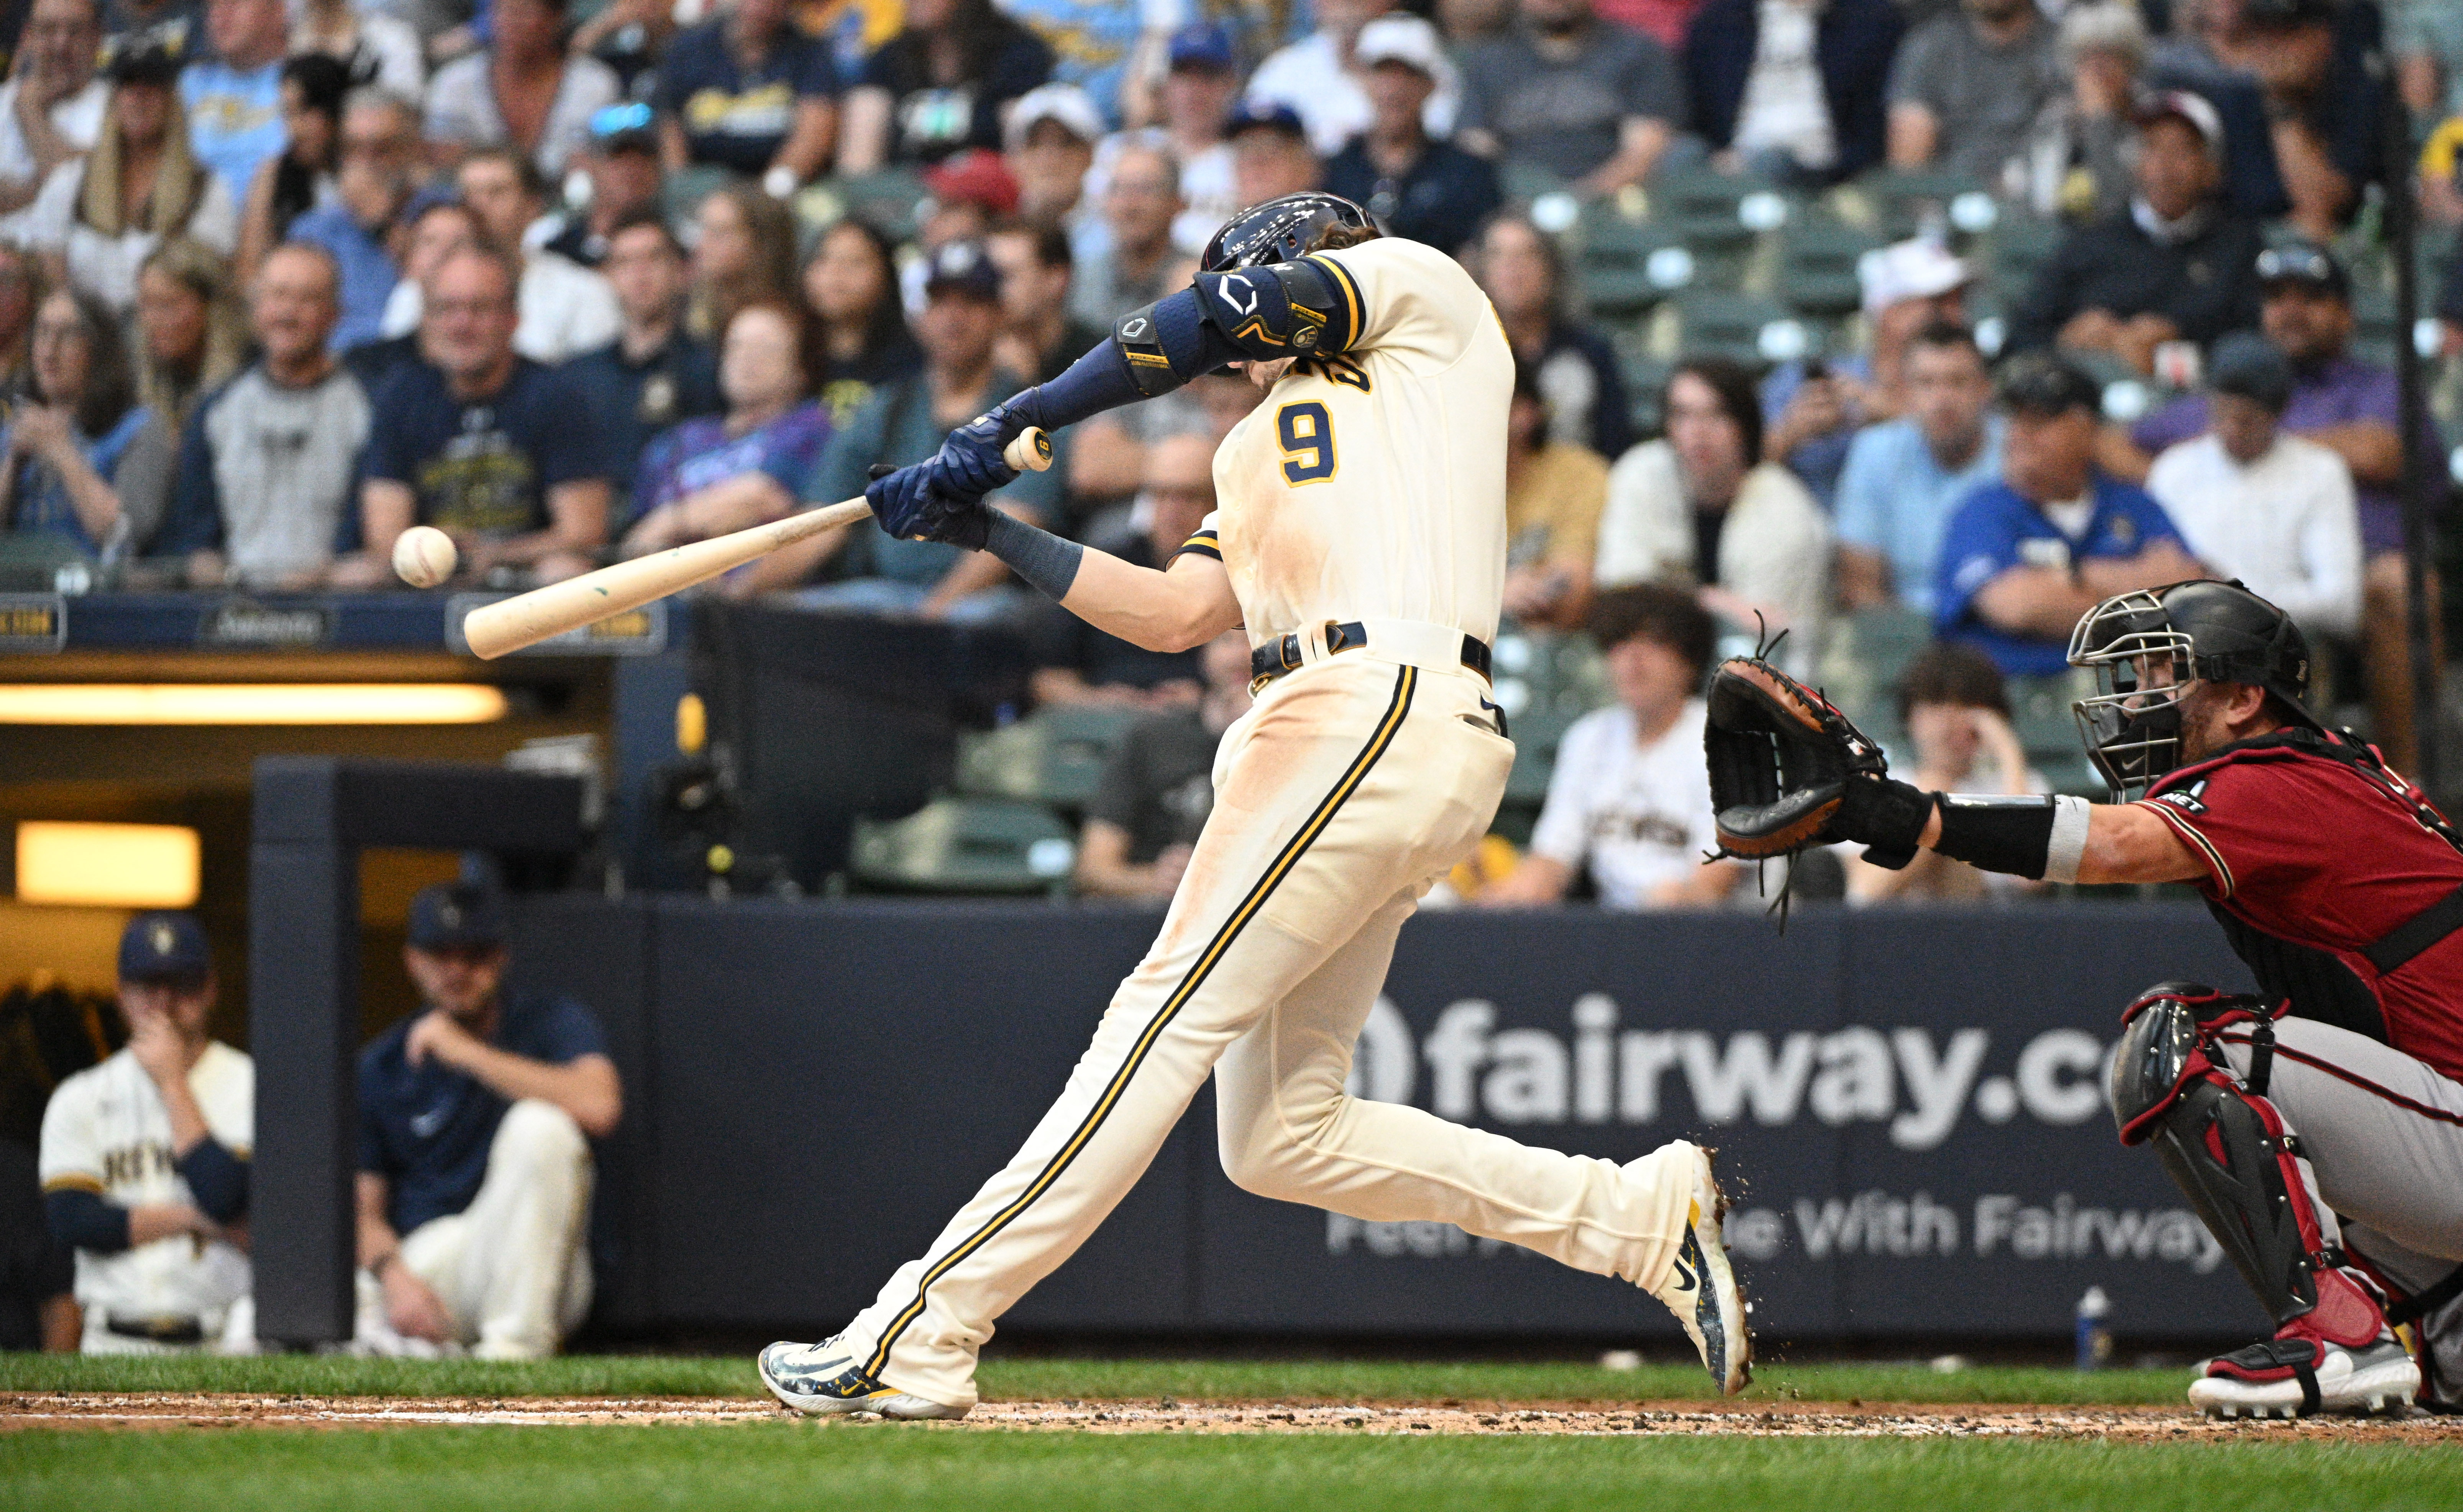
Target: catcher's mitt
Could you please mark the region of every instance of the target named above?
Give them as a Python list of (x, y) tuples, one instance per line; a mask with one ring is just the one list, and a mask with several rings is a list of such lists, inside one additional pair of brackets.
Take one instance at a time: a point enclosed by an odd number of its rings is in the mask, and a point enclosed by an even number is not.
[(1828, 832), (1851, 777), (1887, 771), (1882, 750), (1822, 697), (1759, 658), (1734, 658), (1721, 663), (1712, 674), (1707, 695), (1706, 756), (1720, 854), (1764, 860), (1799, 852), (1836, 838)]

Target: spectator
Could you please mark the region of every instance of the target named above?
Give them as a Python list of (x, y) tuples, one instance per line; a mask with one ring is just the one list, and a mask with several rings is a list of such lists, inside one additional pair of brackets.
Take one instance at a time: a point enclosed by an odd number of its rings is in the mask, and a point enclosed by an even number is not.
[[(1971, 646), (1937, 641), (1908, 663), (1897, 697), (1902, 726), (1913, 750), (1915, 770), (1909, 779), (1926, 790), (2020, 796), (2049, 792), (2049, 784), (2030, 768), (2012, 724), (2003, 676), (1991, 659)], [(1851, 853), (1844, 857), (1848, 900), (1859, 905), (1886, 901), (1971, 902), (2038, 887), (2010, 874), (1984, 872), (1930, 850), (1921, 850), (1914, 860), (1897, 871), (1878, 866)]]
[[(513, 340), (517, 351), (532, 361), (553, 365), (615, 339), (621, 323), (614, 292), (604, 276), (547, 248), (535, 234), (544, 209), (545, 189), (529, 159), (505, 148), (479, 148), (465, 157), (455, 175), (463, 203), (470, 208), (482, 237), (517, 257), (521, 265), (520, 323)], [(398, 285), (387, 311), (385, 335), (399, 335), (419, 325), (421, 285), (407, 280)]]
[(2083, 373), (2057, 356), (2032, 354), (2009, 363), (2001, 378), (2001, 401), (2008, 416), (2002, 478), (1971, 493), (1948, 522), (1936, 574), (1934, 623), (1940, 637), (1978, 645), (2008, 676), (2057, 676), (2065, 673), (2067, 642), (2077, 620), (2106, 596), (2205, 575), (2158, 505), (2139, 489), (2101, 472), (2093, 463), (2099, 389)]
[(221, 181), (192, 155), (185, 119), (172, 108), (171, 83), (178, 76), (179, 60), (157, 49), (142, 47), (117, 56), (112, 65), (113, 92), (95, 151), (54, 171), (33, 204), (15, 219), (17, 238), (43, 254), (54, 284), (70, 282), (103, 300), (117, 316), (133, 309), (138, 268), (163, 238), (185, 234), (229, 256), (236, 248), (236, 205)]
[(1004, 164), (1019, 190), (1015, 213), (1034, 224), (1076, 229), (1081, 221), (1098, 143), (1103, 140), (1102, 119), (1092, 100), (1073, 84), (1046, 84), (1029, 92), (1014, 104), (1006, 127)]
[(340, 315), (332, 337), (337, 353), (381, 339), (384, 309), (401, 275), (390, 246), (399, 222), (417, 185), (415, 171), (419, 149), (417, 109), (407, 100), (378, 89), (362, 87), (347, 96), (342, 116), (340, 165), (337, 175), (335, 203), (302, 214), (292, 225), (290, 236), (323, 247), (334, 258), (340, 273)]
[(1968, 265), (1929, 239), (1918, 237), (1865, 254), (1858, 268), (1870, 355), (1850, 353), (1829, 362), (1792, 361), (1776, 368), (1760, 387), (1763, 410), (1771, 419), (1765, 444), (1768, 454), (1785, 462), (1826, 508), (1832, 507), (1852, 441), (1862, 427), (1903, 413), (1907, 405), (1905, 356), (1910, 336), (1929, 323), (1963, 319), (1965, 292), (1973, 278)]
[(1118, 155), (1105, 194), (1102, 210), (1110, 234), (1101, 255), (1077, 269), (1070, 294), (1070, 313), (1082, 323), (1107, 331), (1119, 316), (1158, 300), (1185, 281), (1194, 268), (1172, 242), (1172, 226), (1183, 205), (1179, 194), (1179, 168), (1165, 149), (1134, 146)]
[(281, 152), (285, 141), (280, 71), (289, 41), (284, 0), (209, 0), (206, 13), (211, 54), (190, 58), (179, 80), (182, 106), (195, 158), (213, 172), (234, 206), (245, 200), (259, 166)]
[(322, 54), (305, 54), (286, 60), (281, 71), (281, 113), (287, 139), (281, 151), (261, 164), (250, 184), (241, 214), (236, 270), (240, 279), (250, 280), (268, 250), (286, 238), (294, 220), (338, 199), (337, 173), (340, 159), (340, 119), (350, 78), (345, 65)]
[(579, 216), (565, 216), (558, 230), (545, 242), (544, 247), (583, 268), (599, 270), (608, 254), (608, 241), (614, 227), (645, 212), (659, 214), (663, 175), (654, 114), (646, 104), (628, 102), (605, 108), (591, 119), (589, 151), (578, 162), (591, 191)]
[[(1203, 654), (1196, 650), (1165, 653), (1146, 649), (1103, 632), (1053, 602), (1037, 603), (1033, 616), (1035, 669), (1031, 685), (1037, 704), (1098, 704), (1158, 707), (1199, 702)], [(1125, 529), (1097, 537), (1094, 544), (1136, 567), (1165, 570), (1198, 532), (1216, 505), (1212, 475), (1213, 443), (1203, 435), (1180, 433), (1144, 448), (1144, 477)]]
[(1166, 28), (1183, 8), (1175, 4), (1128, 4), (1116, 0), (1007, 0), (1003, 10), (1044, 41), (1055, 60), (1051, 76), (1055, 81), (1084, 94), (1101, 120), (1119, 121), (1123, 115), (1123, 85), (1132, 55), (1161, 40), (1157, 23)]
[(642, 510), (630, 494), (645, 450), (654, 436), (681, 423), (719, 414), (724, 406), (714, 354), (682, 330), (687, 270), (687, 256), (665, 219), (645, 208), (611, 228), (603, 270), (618, 303), (621, 327), (614, 342), (574, 359), (567, 370), (603, 433), (611, 487), (622, 491), (611, 500), (610, 519), (634, 519)]
[(2012, 315), (2013, 350), (2025, 351), (2055, 343), (2071, 352), (2103, 354), (2146, 376), (2153, 372), (2156, 347), (2182, 339), (2204, 346), (2228, 332), (2256, 326), (2259, 301), (2254, 264), (2263, 240), (2256, 224), (2234, 213), (2221, 201), (2220, 125), (2212, 105), (2197, 96), (2177, 92), (2153, 97), (2140, 113), (2135, 193), (2126, 211), (2069, 233)]
[(1088, 802), (1077, 857), (1076, 886), (1084, 895), (1166, 900), (1174, 894), (1214, 801), (1212, 769), (1221, 736), (1250, 706), (1250, 648), (1245, 632), (1234, 629), (1197, 651), (1207, 686), (1200, 700), (1151, 713), (1134, 724), (1110, 756)]
[(589, 124), (597, 112), (621, 98), (621, 90), (614, 72), (594, 57), (568, 53), (564, 44), (565, 0), (491, 0), (492, 40), (489, 47), (455, 59), (437, 70), (426, 96), (424, 136), (441, 166), (452, 166), (463, 153), (476, 147), (511, 147), (530, 158), (544, 180), (559, 181), (569, 164), (587, 145)]
[(118, 1004), (129, 1032), (125, 1048), (60, 1083), (44, 1112), (39, 1165), (51, 1233), (76, 1251), (76, 1295), (84, 1309), (82, 1349), (86, 1353), (169, 1354), (213, 1348), (252, 1350), (251, 1277), (246, 1249), (254, 1099), (251, 1057), (209, 1036), (217, 983), (203, 932), (187, 914), (142, 913), (128, 920), (119, 950)]
[(893, 248), (887, 236), (870, 223), (851, 216), (831, 226), (816, 242), (801, 279), (805, 306), (819, 333), (818, 372), (813, 375), (815, 392), (829, 408), (834, 425), (842, 426), (883, 386), (920, 369), (923, 357), (908, 331), (899, 294)]
[(247, 318), (232, 289), (229, 266), (221, 256), (192, 241), (176, 239), (162, 244), (145, 263), (138, 280), (136, 370), (138, 402), (151, 411), (168, 438), (181, 435), (198, 399), (230, 379), (244, 364), (250, 340)]
[(412, 900), (403, 961), (423, 1007), (365, 1047), (358, 1067), (360, 1129), (357, 1189), (360, 1344), (390, 1351), (405, 1341), (468, 1346), (481, 1359), (530, 1359), (551, 1355), (588, 1311), (593, 1283), (586, 1240), (594, 1173), (591, 1142), (613, 1134), (622, 1113), (621, 1083), (591, 1010), (569, 997), (503, 991), (508, 960), (503, 902), (482, 887), (450, 883), (426, 889)]
[(1519, 0), (1521, 25), (1512, 33), (1473, 49), (1465, 59), (1461, 143), (1476, 152), (1544, 169), (1588, 198), (1607, 195), (1646, 179), (1685, 121), (1684, 89), (1671, 54), (1654, 39), (1598, 20), (1588, 0)]
[(933, 162), (968, 146), (998, 150), (1003, 108), (1050, 77), (1054, 63), (1050, 49), (1030, 32), (992, 8), (992, 0), (905, 0), (905, 28), (870, 55), (859, 82), (847, 93), (838, 168), (841, 174), (869, 173), (884, 166)]
[(340, 65), (345, 85), (353, 79), (385, 88), (410, 99), (422, 96), (426, 82), (424, 50), (417, 31), (407, 22), (381, 10), (354, 5), (351, 0), (300, 0), (291, 27), (290, 51), (294, 60), (319, 55)]
[(1231, 32), (1217, 21), (1194, 21), (1173, 32), (1164, 53), (1166, 70), (1160, 92), (1162, 121), (1158, 125), (1118, 133), (1101, 142), (1087, 179), (1087, 195), (1098, 198), (1116, 154), (1133, 144), (1158, 145), (1169, 150), (1181, 166), (1181, 196), (1185, 206), (1173, 228), (1174, 243), (1184, 253), (1199, 253), (1216, 229), (1248, 204), (1238, 194), (1232, 150), (1225, 130), (1242, 83)]
[(484, 579), (494, 568), (527, 569), (533, 580), (548, 583), (588, 570), (606, 538), (609, 481), (599, 437), (566, 376), (522, 358), (513, 348), (519, 268), (510, 256), (479, 245), (449, 251), (432, 275), (420, 335), (424, 361), (402, 364), (373, 400), (384, 419), (368, 451), (360, 502), (366, 554), (345, 580), (355, 587), (384, 580), (395, 537), (414, 523), (439, 527), (457, 537), (463, 575)]
[(46, 296), (37, 311), (33, 330), (30, 392), (11, 411), (0, 439), (0, 512), (11, 533), (58, 535), (87, 557), (114, 561), (141, 554), (162, 519), (169, 480), (170, 440), (151, 414), (135, 401), (134, 381), (118, 319), (91, 295), (62, 288)]
[[(1317, 0), (1318, 30), (1267, 56), (1250, 78), (1246, 93), (1251, 102), (1289, 106), (1304, 123), (1312, 148), (1321, 158), (1336, 154), (1348, 140), (1370, 128), (1376, 115), (1363, 78), (1367, 66), (1357, 54), (1357, 44), (1366, 25), (1390, 10), (1390, 0)], [(1443, 140), (1452, 134), (1460, 103), (1458, 86), (1451, 62), (1438, 55), (1435, 87), (1424, 107), (1424, 126), (1430, 139)]]
[(1859, 431), (1848, 452), (1839, 490), (1837, 572), (1840, 601), (1850, 610), (1898, 603), (1929, 616), (1934, 606), (1935, 572), (1948, 519), (1969, 494), (2001, 475), (2004, 421), (1993, 412), (1991, 372), (1970, 330), (1952, 322), (1937, 322), (1919, 330), (1907, 347), (1905, 362), (1906, 406), (1901, 417)]
[(2432, 121), (2463, 116), (2463, 13), (2442, 0), (2396, 0), (2385, 8), (2388, 53), (2395, 58), (2401, 97), (2416, 119)]
[(1517, 363), (1507, 434), (1507, 567), (1503, 609), (1525, 626), (1580, 629), (1589, 609), (1600, 520), (1606, 500), (1608, 463), (1585, 446), (1550, 439), (1546, 407), (1532, 370)]
[(808, 391), (804, 323), (796, 308), (756, 303), (738, 310), (723, 346), (719, 382), (728, 406), (724, 416), (687, 421), (653, 441), (643, 454), (632, 495), (636, 516), (621, 544), (621, 555), (637, 556), (769, 522), (792, 512), (831, 432), (827, 410), (805, 398)]
[[(2355, 486), (2365, 563), (2363, 625), (2376, 740), (2399, 769), (2408, 769), (2413, 759), (2412, 708), (2408, 642), (2408, 583), (2400, 493), (2405, 465), (2396, 375), (2386, 367), (2355, 357), (2350, 350), (2355, 322), (2348, 271), (2331, 252), (2313, 244), (2292, 243), (2257, 253), (2251, 264), (2262, 296), (2260, 323), (2264, 334), (2292, 365), (2293, 386), (2278, 424), (2281, 431), (2332, 450), (2344, 462)], [(2146, 457), (2212, 428), (2208, 404), (2192, 396), (2158, 411), (2134, 427), (2129, 448), (2113, 457), (2115, 464), (2129, 472), (2146, 465)], [(2442, 464), (2435, 438), (2424, 432), (2412, 442), (2425, 477), (2435, 478)]]
[(692, 245), (692, 284), (687, 313), (687, 330), (701, 339), (715, 341), (724, 332), (735, 310), (750, 302), (794, 302), (796, 285), (796, 227), (792, 213), (779, 202), (749, 184), (730, 184), (705, 197), (696, 214), (697, 236)]
[(1602, 593), (1590, 613), (1591, 633), (1602, 650), (1617, 702), (1583, 717), (1565, 731), (1528, 854), (1509, 876), (1480, 892), (1474, 900), (1483, 907), (1532, 907), (1559, 903), (1586, 869), (1602, 905), (1619, 911), (1715, 906), (1724, 903), (1750, 870), (1739, 863), (1703, 860), (1717, 849), (1707, 772), (1701, 755), (1707, 710), (1697, 695), (1712, 659), (1715, 634), (1711, 616), (1680, 590), (1645, 583)]
[(837, 122), (838, 76), (825, 45), (793, 26), (786, 0), (733, 0), (718, 17), (676, 35), (659, 67), (657, 102), (661, 113), (662, 160), (669, 173), (701, 164), (757, 179), (774, 196), (783, 199), (828, 166)]
[(1617, 356), (1605, 336), (1567, 316), (1567, 275), (1559, 248), (1526, 217), (1511, 212), (1493, 220), (1480, 235), (1472, 269), (1497, 313), (1519, 365), (1533, 369), (1549, 414), (1549, 434), (1553, 441), (1583, 445), (1603, 458), (1622, 457), (1634, 441), (1631, 414)]
[[(424, 190), (403, 217), (406, 223), (399, 238), (403, 248), (402, 281), (419, 291), (424, 313), (425, 292), (436, 270), (450, 252), (484, 241), (477, 218), (469, 206), (440, 189)], [(418, 327), (347, 349), (340, 354), (372, 397), (380, 393), (397, 366), (422, 360)]]
[(1110, 335), (1110, 326), (1087, 323), (1072, 313), (1071, 291), (1075, 270), (1069, 238), (1060, 229), (1021, 221), (998, 227), (986, 240), (987, 250), (1000, 275), (1006, 326), (995, 350), (995, 360), (1004, 368), (1036, 382), (1052, 378)]
[[(2040, 119), (2030, 154), (2028, 204), (2038, 215), (2095, 223), (2125, 211), (2131, 187), (2127, 147), (2148, 46), (2146, 23), (2127, 0), (2097, 0), (2071, 8), (2060, 18), (2056, 48), (2068, 83)], [(2224, 155), (2228, 168), (2232, 155), (2228, 145)]]
[[(915, 329), (924, 356), (922, 370), (884, 385), (832, 441), (804, 493), (808, 503), (837, 502), (862, 494), (872, 464), (905, 464), (931, 456), (948, 432), (1024, 386), (1015, 376), (995, 367), (992, 356), (1002, 319), (998, 275), (979, 244), (957, 242), (933, 252), (926, 278), (925, 310)], [(796, 597), (808, 607), (977, 622), (1014, 616), (1021, 604), (997, 559), (943, 543), (895, 540), (866, 527), (799, 542), (763, 559), (748, 590), (793, 585), (854, 539), (861, 542), (854, 579), (804, 590)], [(1039, 524), (1057, 523), (1066, 456), (1048, 472), (1029, 472), (992, 497), (999, 508)]]
[(290, 243), (270, 251), (252, 287), (250, 319), (262, 358), (195, 409), (183, 435), (172, 507), (157, 551), (185, 555), (190, 585), (294, 589), (315, 586), (330, 560), (371, 427), (371, 407), (360, 382), (333, 358), (328, 344), (338, 314), (338, 273), (331, 255), (313, 244)]
[(33, 317), (45, 292), (44, 270), (39, 259), (24, 248), (0, 240), (0, 393), (22, 393), (28, 379)]
[(2224, 128), (2227, 197), (2239, 212), (2263, 220), (2280, 217), (2291, 207), (2276, 158), (2265, 96), (2255, 75), (2224, 59), (2227, 53), (2237, 57), (2245, 40), (2247, 0), (2186, 0), (2170, 8), (2171, 30), (2154, 36), (2143, 82), (2150, 90), (2183, 89), (2200, 95), (2215, 106)]
[(1900, 169), (1938, 168), (1973, 178), (2004, 197), (2019, 198), (2025, 187), (2027, 137), (2063, 86), (2053, 29), (2031, 0), (1961, 0), (1956, 13), (1938, 13), (1909, 32), (1889, 72), (1886, 158)]
[(1234, 199), (1244, 206), (1319, 186), (1320, 163), (1297, 114), (1280, 103), (1243, 102), (1226, 122), (1225, 135), (1232, 154)]
[(0, 1351), (71, 1353), (78, 1350), (83, 1325), (74, 1293), (75, 1251), (51, 1236), (40, 1179), (38, 1151), (13, 1129), (0, 1135)]
[(1447, 67), (1435, 29), (1414, 16), (1396, 14), (1380, 17), (1362, 30), (1355, 53), (1373, 111), (1370, 124), (1326, 163), (1324, 186), (1367, 207), (1388, 233), (1453, 250), (1496, 210), (1501, 199), (1493, 164), (1426, 133), (1425, 107)]
[(1828, 609), (1830, 533), (1827, 518), (1800, 483), (1779, 464), (1763, 461), (1760, 415), (1750, 373), (1728, 358), (1705, 357), (1681, 363), (1670, 378), (1666, 396), (1667, 437), (1627, 451), (1611, 468), (1594, 576), (1602, 589), (1649, 580), (1689, 583), (1703, 608), (1745, 633), (1791, 631), (1785, 661), (1809, 668), (1818, 651)]
[[(953, 153), (924, 170), (922, 178), (928, 195), (919, 207), (915, 247), (926, 254), (955, 241), (980, 242), (996, 221), (1015, 215), (1021, 193), (1000, 154), (975, 147)], [(904, 282), (911, 310), (920, 302), (921, 282)], [(907, 269), (920, 281), (920, 262)]]
[(1886, 155), (1887, 79), (1904, 23), (1892, 0), (1713, 0), (1695, 16), (1683, 52), (1695, 128), (1713, 150), (1713, 162), (1728, 169), (1746, 168), (1796, 186), (1820, 187), (1853, 177)]
[(2296, 227), (2312, 239), (2330, 239), (2357, 208), (2361, 185), (2379, 177), (2385, 84), (2377, 77), (2381, 19), (2375, 4), (2337, 5), (2331, 0), (2192, 0), (2187, 25), (2158, 52), (2155, 75), (2163, 87), (2184, 87), (2218, 98), (2254, 90), (2264, 120), (2262, 140), (2234, 142), (2232, 156), (2264, 161), (2276, 179), (2264, 203), (2245, 205), (2251, 213), (2271, 214), (2287, 203)]
[[(573, 29), (568, 46), (575, 54), (587, 54), (609, 65), (630, 97), (647, 88), (641, 76), (654, 67), (666, 51), (678, 28), (678, 7), (652, 0), (607, 0)], [(707, 16), (711, 8), (701, 6), (696, 13)], [(843, 69), (834, 64), (834, 74), (843, 74)]]
[(2335, 452), (2279, 430), (2293, 386), (2293, 371), (2281, 353), (2256, 334), (2243, 333), (2218, 342), (2209, 370), (2209, 433), (2168, 448), (2154, 463), (2146, 486), (2180, 532), (2186, 546), (2217, 575), (2236, 579), (2290, 615), (2309, 634), (2349, 635), (2358, 627), (2362, 604), (2361, 539), (2349, 469)]
[(93, 0), (34, 0), (27, 11), (15, 66), (0, 91), (0, 214), (12, 213), (31, 202), (43, 182), (56, 169), (94, 147), (111, 94), (108, 83), (97, 75), (101, 32)]

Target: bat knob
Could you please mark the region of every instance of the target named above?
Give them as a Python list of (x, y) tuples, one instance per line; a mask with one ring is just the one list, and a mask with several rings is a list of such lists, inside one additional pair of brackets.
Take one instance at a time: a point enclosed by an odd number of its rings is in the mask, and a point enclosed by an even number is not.
[(1030, 426), (1011, 441), (1004, 449), (1003, 460), (1012, 467), (1022, 472), (1030, 471), (1038, 472), (1049, 469), (1054, 460), (1054, 449), (1049, 436), (1039, 427)]
[(896, 465), (883, 463), (877, 463), (868, 466), (867, 475), (868, 480), (877, 481), (889, 476), (898, 470)]

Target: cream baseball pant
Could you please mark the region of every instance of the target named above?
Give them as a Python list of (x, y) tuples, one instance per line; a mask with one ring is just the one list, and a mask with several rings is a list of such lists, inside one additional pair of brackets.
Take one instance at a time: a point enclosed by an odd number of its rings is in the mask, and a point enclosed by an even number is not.
[(950, 1407), (974, 1404), (974, 1359), (1000, 1314), (1076, 1250), (1139, 1178), (1208, 1074), (1217, 1079), (1220, 1156), (1230, 1177), (1245, 1189), (1373, 1221), (1435, 1220), (1525, 1246), (1581, 1269), (1656, 1286), (1683, 1240), (1692, 1185), (1685, 1146), (1671, 1146), (1631, 1166), (1530, 1147), (1413, 1110), (1345, 1095), (1352, 1048), (1386, 973), (1399, 929), (1426, 890), (1485, 832), (1514, 755), (1481, 705), (1486, 683), (1459, 667), (1413, 667), (1376, 658), (1374, 645), (1306, 665), (1269, 685), (1253, 710), (1227, 732), (1215, 767), (1216, 800), (1155, 943), (1116, 993), (1060, 1096), (1014, 1156), (948, 1223), (924, 1255), (901, 1267), (840, 1336), (886, 1385)]
[[(451, 1317), (456, 1341), (482, 1358), (523, 1359), (549, 1356), (588, 1312), (593, 1284), (586, 1242), (594, 1169), (587, 1139), (568, 1112), (544, 1100), (525, 1099), (509, 1107), (492, 1140), (483, 1183), (466, 1210), (425, 1221), (401, 1241), (401, 1262), (433, 1289)], [(396, 1337), (385, 1318), (381, 1289), (362, 1272), (360, 1278), (359, 1339), (379, 1349)]]

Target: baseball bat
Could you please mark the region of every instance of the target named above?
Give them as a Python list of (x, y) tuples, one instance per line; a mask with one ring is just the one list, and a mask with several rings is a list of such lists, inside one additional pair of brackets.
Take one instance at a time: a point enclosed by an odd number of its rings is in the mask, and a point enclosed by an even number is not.
[[(545, 586), (472, 610), (463, 621), (463, 637), (472, 655), (490, 660), (690, 587), (793, 543), (870, 516), (867, 501), (858, 497), (721, 536), (684, 545)], [(1046, 471), (1054, 462), (1051, 443), (1041, 428), (1030, 427), (1006, 445), (1003, 461), (1020, 471)]]

